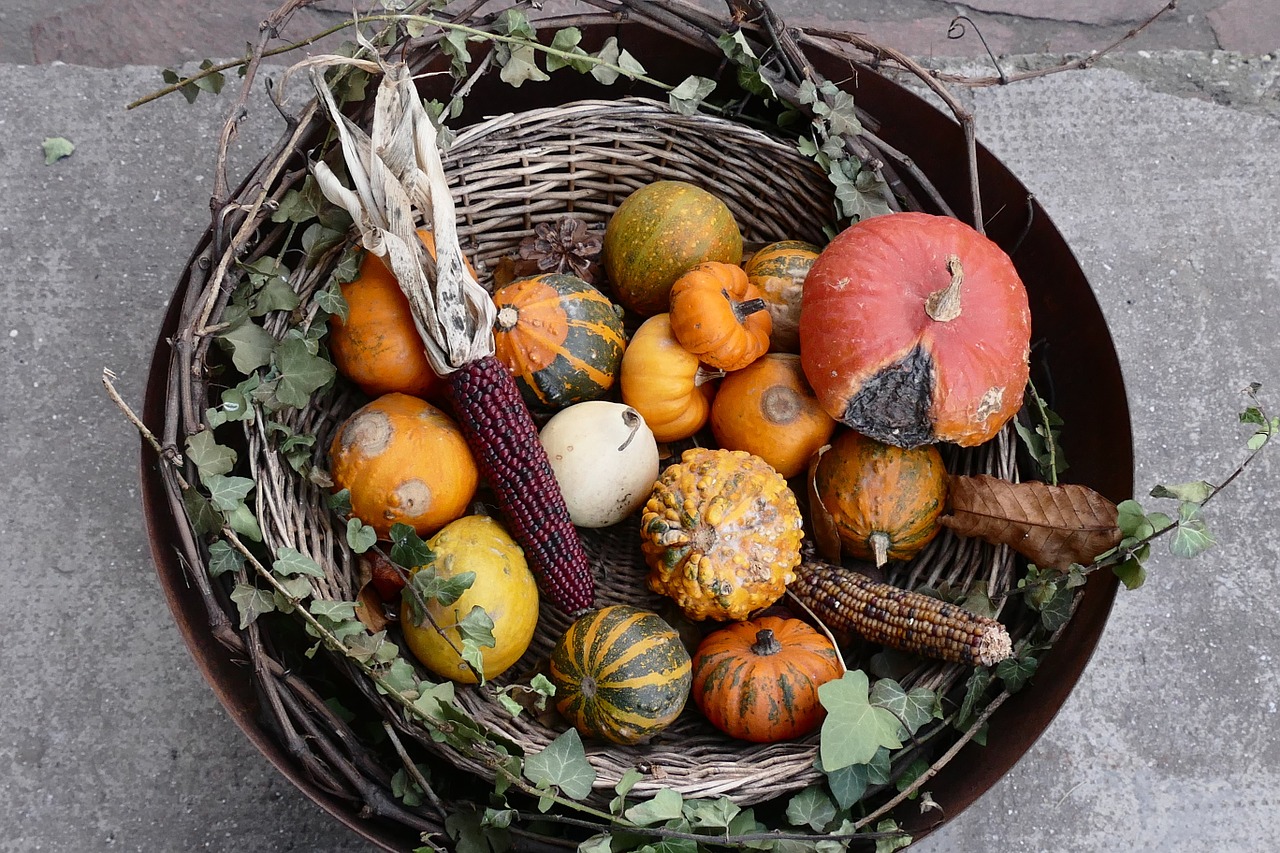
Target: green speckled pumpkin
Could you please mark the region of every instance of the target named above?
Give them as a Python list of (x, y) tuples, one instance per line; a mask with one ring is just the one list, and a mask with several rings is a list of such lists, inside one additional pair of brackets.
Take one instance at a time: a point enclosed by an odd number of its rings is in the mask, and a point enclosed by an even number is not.
[(741, 261), (743, 244), (741, 232), (728, 207), (712, 194), (692, 184), (681, 181), (658, 181), (636, 190), (623, 201), (608, 223), (603, 242), (603, 262), (617, 299), (625, 307), (645, 317), (667, 311), (670, 288), (682, 274), (698, 264), (709, 261), (737, 264)]
[(587, 613), (576, 620), (556, 644), (550, 659), (550, 678), (556, 688), (555, 700), (557, 709), (581, 734), (621, 744), (635, 744), (648, 739), (674, 721), (686, 704), (692, 679), (690, 657), (677, 632), (656, 614), (626, 605), (614, 605)]
[(817, 695), (819, 686), (842, 676), (841, 662), (831, 641), (801, 620), (776, 617), (761, 617), (751, 621), (733, 623), (706, 636), (694, 654), (692, 694), (698, 707), (715, 727), (732, 736), (754, 742), (767, 743), (801, 737), (816, 729), (826, 715)]
[(493, 294), (497, 312), (494, 324), (496, 355), (513, 373), (524, 398), (532, 408), (553, 409), (600, 397), (612, 387), (619, 370), (626, 340), (620, 313), (604, 294), (578, 277), (562, 274), (548, 274), (517, 280)]

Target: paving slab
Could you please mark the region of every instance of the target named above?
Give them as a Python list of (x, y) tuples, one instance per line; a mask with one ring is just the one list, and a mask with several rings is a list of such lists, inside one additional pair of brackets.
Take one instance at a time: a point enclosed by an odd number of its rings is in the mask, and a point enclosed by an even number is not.
[[(152, 341), (176, 278), (206, 219), (213, 145), (228, 99), (165, 100), (129, 113), (122, 104), (154, 87), (158, 67), (0, 66), (0, 165), (6, 176), (6, 204), (0, 208), (1, 401), (0, 597), (16, 620), (0, 641), (0, 853), (54, 850), (366, 851), (372, 849), (284, 782), (233, 725), (199, 677), (167, 613), (147, 552), (138, 500), (136, 435), (107, 399), (98, 380), (104, 366), (117, 371), (124, 399), (139, 405)], [(1157, 482), (1223, 478), (1243, 457), (1239, 388), (1259, 380), (1274, 409), (1280, 409), (1280, 180), (1272, 156), (1280, 147), (1280, 120), (1265, 110), (1244, 110), (1166, 85), (1185, 59), (1157, 53), (1126, 64), (973, 92), (982, 139), (1035, 192), (1074, 249), (1104, 308), (1123, 365), (1134, 421), (1139, 491)], [(1279, 708), (1280, 514), (1275, 491), (1280, 458), (1267, 455), (1209, 509), (1221, 545), (1198, 561), (1178, 561), (1157, 548), (1146, 589), (1121, 594), (1096, 654), (1075, 692), (1046, 734), (1004, 780), (955, 821), (915, 847), (923, 851), (1266, 851), (1280, 814)], [(263, 109), (245, 126), (234, 160), (243, 169), (277, 132)], [(56, 135), (76, 144), (73, 156), (46, 167), (40, 142)]]

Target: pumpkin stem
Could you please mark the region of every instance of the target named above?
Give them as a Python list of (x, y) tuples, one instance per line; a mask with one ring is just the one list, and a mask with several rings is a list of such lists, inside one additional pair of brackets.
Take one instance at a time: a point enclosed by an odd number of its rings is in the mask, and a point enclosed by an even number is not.
[(877, 567), (882, 567), (888, 560), (888, 552), (892, 543), (888, 534), (882, 531), (876, 531), (871, 533), (868, 539), (871, 546), (875, 562)]
[(946, 267), (952, 278), (950, 284), (945, 288), (931, 293), (926, 301), (925, 310), (929, 317), (938, 322), (950, 322), (961, 315), (961, 299), (960, 289), (964, 281), (964, 272), (959, 256), (952, 254), (946, 258)]
[(519, 320), (519, 312), (517, 308), (511, 305), (507, 305), (499, 309), (496, 315), (494, 324), (497, 330), (505, 333), (516, 327)]
[(739, 302), (730, 300), (735, 317), (740, 324), (745, 322), (749, 317), (759, 312), (767, 309), (767, 302), (762, 298), (756, 298)]
[(726, 370), (715, 368), (709, 368), (700, 363), (696, 371), (694, 381), (694, 386), (698, 387), (708, 382), (722, 378), (727, 375)]
[(761, 629), (757, 632), (755, 642), (751, 645), (750, 649), (753, 654), (764, 657), (779, 653), (784, 649), (781, 644), (776, 638), (774, 632), (770, 629)]
[(618, 448), (618, 452), (622, 452), (628, 447), (635, 437), (643, 421), (642, 417), (633, 408), (626, 408), (622, 414), (622, 418), (624, 425), (628, 427), (630, 431), (627, 437), (624, 441)]

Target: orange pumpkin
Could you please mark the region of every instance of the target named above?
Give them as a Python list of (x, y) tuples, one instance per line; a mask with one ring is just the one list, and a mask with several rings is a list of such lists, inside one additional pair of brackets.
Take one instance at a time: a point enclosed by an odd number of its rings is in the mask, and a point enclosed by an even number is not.
[(649, 318), (636, 330), (623, 355), (620, 374), (622, 400), (641, 414), (658, 442), (671, 442), (690, 437), (707, 423), (715, 387), (697, 357), (683, 348), (672, 333), (669, 315), (664, 313)]
[(710, 426), (719, 446), (730, 449), (747, 451), (760, 457), (786, 478), (794, 477), (805, 470), (812, 454), (828, 442), (837, 424), (819, 403), (803, 374), (798, 355), (786, 353), (769, 353), (742, 369), (729, 374), (722, 381), (711, 406)]
[(800, 323), (800, 350), (806, 375), (829, 413), (849, 426), (880, 441), (908, 448), (942, 440), (970, 447), (991, 439), (1020, 408), (1028, 378), (1030, 316), (1026, 291), (1010, 258), (993, 242), (957, 219), (912, 212), (866, 218), (842, 232), (823, 250), (804, 282)]
[(730, 736), (754, 742), (766, 743), (802, 737), (818, 728), (826, 713), (818, 698), (818, 687), (843, 675), (837, 651), (827, 638), (801, 620), (768, 616), (749, 621), (733, 623), (710, 634), (701, 642), (693, 658), (692, 694), (697, 705), (712, 724)]
[(843, 547), (852, 556), (882, 565), (890, 559), (905, 560), (916, 556), (940, 531), (939, 517), (945, 509), (948, 477), (939, 451), (932, 444), (910, 450), (887, 445), (853, 431), (844, 431), (820, 457), (814, 474), (814, 488), (837, 530)]
[(465, 513), (476, 490), (479, 476), (477, 466), (457, 424), (445, 412), (418, 398), (394, 392), (378, 398), (351, 414), (336, 431), (329, 452), (330, 473), (336, 490), (349, 489), (352, 515), (374, 529), (382, 539), (387, 537), (393, 523), (409, 524), (422, 536), (432, 534)]
[[(335, 368), (372, 398), (395, 391), (423, 398), (433, 396), (441, 387), (442, 381), (429, 364), (421, 338), (413, 321), (409, 304), (394, 275), (381, 258), (366, 251), (361, 263), (356, 278), (341, 285), (341, 291), (349, 309), (346, 320), (333, 316), (327, 343)], [(417, 235), (434, 258), (434, 237), (423, 228)]]
[(786, 240), (768, 244), (752, 255), (743, 266), (750, 282), (761, 290), (772, 318), (773, 328), (770, 338), (770, 351), (795, 353), (799, 351), (799, 334), (798, 330), (803, 282), (820, 252), (819, 246), (804, 241)]
[(772, 320), (761, 291), (749, 282), (743, 269), (733, 264), (709, 262), (698, 265), (681, 276), (672, 287), (670, 295), (670, 320), (673, 331), (682, 346), (710, 366), (728, 371), (742, 369), (768, 351)]

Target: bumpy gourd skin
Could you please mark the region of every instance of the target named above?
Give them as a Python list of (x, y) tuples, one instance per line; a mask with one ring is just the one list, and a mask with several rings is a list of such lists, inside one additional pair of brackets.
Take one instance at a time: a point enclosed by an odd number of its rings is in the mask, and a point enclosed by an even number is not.
[(797, 503), (784, 478), (756, 456), (745, 452), (693, 447), (661, 475), (641, 516), (642, 550), (650, 569), (648, 584), (653, 591), (671, 597), (691, 619), (740, 620), (780, 599), (800, 562), (802, 522)]

